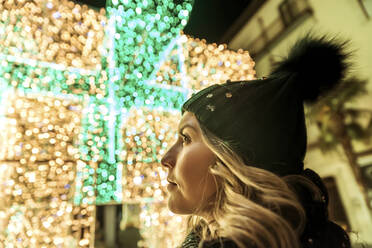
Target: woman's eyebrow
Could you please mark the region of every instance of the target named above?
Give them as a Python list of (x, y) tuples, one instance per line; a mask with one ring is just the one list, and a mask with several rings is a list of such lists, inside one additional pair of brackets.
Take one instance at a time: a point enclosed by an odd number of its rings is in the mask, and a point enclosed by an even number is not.
[(186, 124), (180, 128), (179, 133), (181, 134), (184, 129), (186, 128), (190, 128), (194, 130), (194, 132), (198, 133), (197, 132), (197, 131), (195, 127), (189, 124)]

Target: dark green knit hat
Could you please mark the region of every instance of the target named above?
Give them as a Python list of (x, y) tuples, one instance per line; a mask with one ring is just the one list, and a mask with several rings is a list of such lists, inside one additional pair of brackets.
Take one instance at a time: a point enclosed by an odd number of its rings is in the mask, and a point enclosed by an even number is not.
[(343, 78), (347, 65), (345, 61), (347, 56), (343, 49), (345, 44), (326, 37), (316, 38), (306, 36), (294, 45), (287, 58), (277, 64), (274, 70), (267, 78), (258, 80), (233, 82), (229, 81), (223, 84), (216, 84), (201, 90), (184, 103), (182, 112), (188, 111), (194, 113), (200, 124), (221, 139), (228, 142), (236, 153), (241, 156), (247, 165), (265, 169), (278, 175), (299, 174), (303, 169), (303, 162), (306, 152), (307, 138), (303, 102), (314, 102), (318, 97), (332, 88)]

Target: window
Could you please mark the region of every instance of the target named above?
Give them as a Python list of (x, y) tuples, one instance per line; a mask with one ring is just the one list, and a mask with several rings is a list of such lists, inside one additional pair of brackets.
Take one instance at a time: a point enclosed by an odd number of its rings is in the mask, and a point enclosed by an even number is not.
[(280, 15), (284, 24), (287, 26), (291, 23), (294, 18), (294, 14), (292, 10), (291, 4), (289, 0), (285, 0), (279, 5), (279, 9)]
[(279, 12), (284, 25), (288, 26), (294, 22), (294, 21), (308, 12), (311, 12), (311, 8), (306, 0), (284, 0), (279, 6)]

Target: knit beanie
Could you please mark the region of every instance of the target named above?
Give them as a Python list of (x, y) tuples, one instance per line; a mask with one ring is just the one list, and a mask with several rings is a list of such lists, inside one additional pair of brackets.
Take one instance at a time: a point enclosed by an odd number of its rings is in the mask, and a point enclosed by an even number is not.
[(187, 111), (194, 113), (201, 126), (228, 144), (242, 158), (246, 165), (261, 168), (282, 176), (292, 174), (300, 174), (303, 170), (303, 161), (306, 153), (307, 137), (304, 110), (304, 103), (313, 103), (322, 95), (337, 85), (344, 77), (347, 66), (347, 55), (344, 49), (346, 43), (326, 36), (318, 37), (307, 35), (296, 42), (290, 50), (289, 55), (278, 63), (268, 77), (262, 79), (246, 81), (227, 82), (223, 84), (215, 84), (198, 92), (185, 102), (182, 107), (182, 113)]

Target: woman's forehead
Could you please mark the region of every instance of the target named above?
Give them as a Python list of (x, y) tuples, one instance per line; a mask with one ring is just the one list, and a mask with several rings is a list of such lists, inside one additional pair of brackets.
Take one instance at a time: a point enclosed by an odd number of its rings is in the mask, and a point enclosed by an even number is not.
[(201, 128), (199, 126), (199, 125), (198, 121), (195, 116), (192, 112), (185, 112), (182, 117), (179, 123), (179, 129), (186, 125), (189, 125), (197, 129)]

